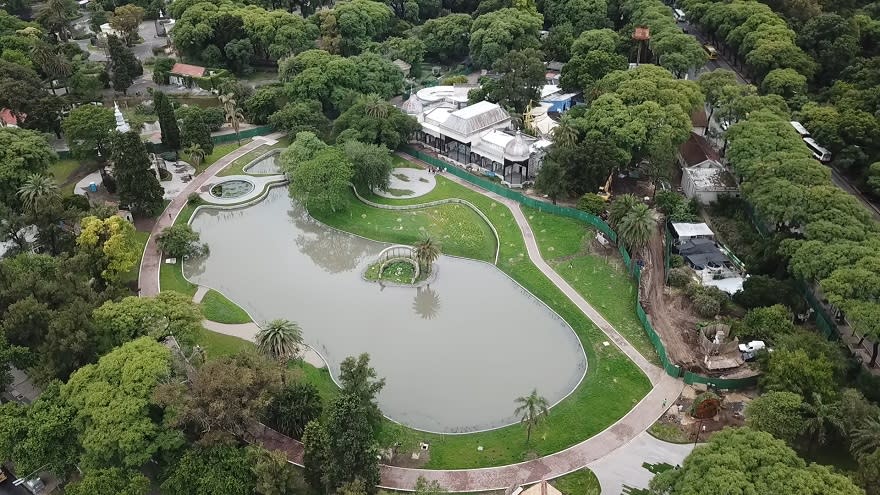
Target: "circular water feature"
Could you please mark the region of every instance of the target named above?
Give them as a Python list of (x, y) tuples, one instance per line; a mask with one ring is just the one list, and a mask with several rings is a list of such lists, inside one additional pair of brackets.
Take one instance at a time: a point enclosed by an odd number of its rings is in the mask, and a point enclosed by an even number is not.
[(341, 362), (348, 356), (369, 353), (372, 365), (387, 383), (377, 399), (383, 413), (393, 420), (421, 430), (450, 433), (489, 429), (516, 422), (514, 398), (528, 394), (535, 387), (553, 405), (572, 391), (583, 377), (588, 363), (579, 340), (566, 322), (491, 264), (442, 256), (437, 278), (425, 287), (385, 287), (361, 280), (361, 273), (387, 245), (334, 230), (311, 218), (298, 203), (291, 201), (285, 188), (271, 189), (264, 200), (243, 209), (202, 209), (192, 218), (192, 226), (211, 247), (209, 256), (185, 261), (184, 272), (191, 281), (221, 291), (249, 312), (259, 322), (282, 317), (300, 323), (305, 342), (325, 357), (332, 375), (337, 378)]
[(218, 183), (211, 187), (210, 192), (211, 195), (217, 198), (226, 199), (242, 197), (252, 192), (255, 188), (254, 184), (250, 181), (238, 179), (234, 179)]

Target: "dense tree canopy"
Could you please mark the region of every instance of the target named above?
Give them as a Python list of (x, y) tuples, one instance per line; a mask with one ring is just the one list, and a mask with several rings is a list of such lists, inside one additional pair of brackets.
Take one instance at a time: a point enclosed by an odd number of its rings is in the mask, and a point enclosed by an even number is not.
[(540, 44), (538, 37), (544, 20), (540, 14), (513, 8), (507, 8), (487, 13), (476, 18), (472, 25), (469, 45), (471, 58), (478, 67), (491, 67), (493, 63), (501, 58), (510, 51), (531, 48), (538, 48)]
[(427, 57), (432, 60), (445, 61), (451, 61), (463, 56), (468, 50), (471, 28), (473, 20), (471, 16), (466, 14), (452, 14), (435, 19), (428, 20), (420, 29), (419, 36), (424, 42)]
[(33, 131), (10, 127), (0, 127), (0, 202), (9, 205), (13, 205), (18, 203), (17, 193), (26, 178), (32, 174), (41, 174), (47, 171), (49, 166), (56, 158), (54, 152), (44, 137), (37, 132)]
[(351, 139), (367, 143), (382, 145), (393, 150), (405, 143), (410, 134), (418, 128), (417, 120), (373, 94), (360, 98), (340, 116), (334, 123), (333, 132), (337, 142), (341, 143)]
[(106, 157), (108, 152), (107, 147), (109, 143), (111, 134), (116, 125), (113, 109), (94, 105), (83, 105), (72, 110), (63, 123), (64, 134), (72, 153), (85, 157), (94, 155), (95, 151)]

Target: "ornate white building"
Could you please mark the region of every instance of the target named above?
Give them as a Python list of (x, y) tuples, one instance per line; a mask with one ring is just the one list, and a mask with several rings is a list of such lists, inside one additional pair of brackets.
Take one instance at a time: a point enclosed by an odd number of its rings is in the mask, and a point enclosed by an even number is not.
[(478, 170), (486, 175), (499, 177), (505, 185), (516, 188), (533, 181), (539, 171), (546, 149), (552, 143), (547, 139), (533, 137), (513, 129), (510, 115), (498, 104), (482, 101), (472, 105), (467, 104), (467, 92), (475, 86), (439, 86), (422, 89), (403, 103), (400, 109), (418, 119), (422, 129), (414, 134), (413, 140), (424, 146), (431, 148), (459, 166)]

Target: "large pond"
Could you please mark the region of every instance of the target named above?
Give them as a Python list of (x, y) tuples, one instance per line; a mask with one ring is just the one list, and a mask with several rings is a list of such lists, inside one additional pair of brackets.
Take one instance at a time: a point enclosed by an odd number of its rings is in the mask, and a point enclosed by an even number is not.
[(386, 385), (378, 400), (383, 413), (394, 420), (418, 429), (440, 432), (465, 432), (502, 426), (516, 421), (514, 400), (536, 388), (552, 404), (563, 398), (579, 383), (587, 365), (580, 343), (567, 324), (494, 266), (480, 262), (441, 256), (436, 278), (427, 288), (385, 287), (362, 280), (361, 274), (386, 244), (370, 241), (332, 229), (310, 218), (299, 204), (291, 202), (284, 188), (275, 188), (259, 204), (236, 210), (199, 210), (191, 224), (210, 247), (210, 257), (185, 265), (185, 274), (195, 283), (218, 289), (245, 308), (258, 322), (283, 317), (300, 323), (305, 341), (324, 356), (334, 377), (338, 376), (339, 364), (347, 356), (368, 352), (379, 376), (386, 377)]

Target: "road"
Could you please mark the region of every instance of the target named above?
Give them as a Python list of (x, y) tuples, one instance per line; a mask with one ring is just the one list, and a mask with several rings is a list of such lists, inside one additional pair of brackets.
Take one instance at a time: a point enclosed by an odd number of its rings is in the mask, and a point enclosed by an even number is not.
[[(832, 183), (845, 192), (853, 196), (869, 210), (876, 220), (880, 221), (880, 208), (874, 204), (863, 194), (844, 176), (833, 167), (829, 167), (831, 170)], [(753, 83), (734, 67), (719, 53), (718, 58), (713, 61), (708, 61), (706, 65), (697, 71), (697, 75), (718, 69), (725, 69), (733, 71), (736, 75), (737, 81), (741, 84), (751, 84)], [(687, 22), (679, 22), (678, 25), (688, 33), (696, 38), (701, 44), (705, 44), (709, 42), (705, 35), (695, 26)], [(721, 129), (713, 114), (712, 122), (709, 123), (710, 127), (718, 131)], [(717, 139), (713, 141), (710, 139), (716, 147), (720, 147), (720, 145), (723, 140)]]

